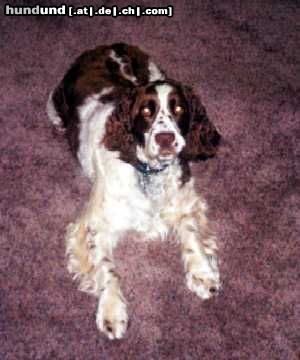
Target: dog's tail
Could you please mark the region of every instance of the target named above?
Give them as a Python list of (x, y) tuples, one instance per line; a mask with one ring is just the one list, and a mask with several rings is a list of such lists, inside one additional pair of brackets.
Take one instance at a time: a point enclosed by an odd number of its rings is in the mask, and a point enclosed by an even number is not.
[(58, 129), (63, 129), (67, 127), (67, 125), (66, 120), (67, 122), (68, 107), (65, 98), (64, 89), (62, 85), (57, 86), (54, 90), (50, 92), (47, 103), (46, 108), (47, 114), (52, 124)]

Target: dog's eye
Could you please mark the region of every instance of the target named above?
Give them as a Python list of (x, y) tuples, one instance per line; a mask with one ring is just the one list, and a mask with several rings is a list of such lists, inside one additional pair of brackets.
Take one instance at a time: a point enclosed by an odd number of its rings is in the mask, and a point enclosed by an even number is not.
[(177, 116), (178, 115), (182, 114), (184, 111), (183, 107), (178, 105), (176, 107), (175, 105), (174, 112)]
[(141, 112), (143, 116), (147, 117), (151, 116), (151, 109), (148, 107), (143, 107), (141, 111)]

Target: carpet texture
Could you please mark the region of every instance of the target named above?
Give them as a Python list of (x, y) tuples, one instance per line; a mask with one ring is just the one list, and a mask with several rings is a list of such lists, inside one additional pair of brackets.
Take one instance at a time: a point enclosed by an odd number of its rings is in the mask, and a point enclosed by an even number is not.
[[(27, 16), (9, 17), (2, 15), (5, 2), (1, 0), (0, 35), (0, 158), (1, 166), (0, 189), (0, 359), (257, 359), (300, 359), (299, 207), (299, 101), (300, 97), (299, 38), (299, 1), (220, 1), (178, 0), (170, 3), (174, 6), (174, 17), (93, 17)], [(122, 41), (141, 46), (172, 77), (193, 86), (201, 96), (209, 115), (223, 136), (225, 143), (216, 159), (192, 165), (198, 188), (209, 202), (211, 219), (218, 235), (223, 289), (217, 298), (203, 302), (185, 288), (178, 245), (170, 238), (165, 242), (144, 242), (137, 236), (126, 236), (114, 254), (122, 277), (122, 287), (129, 304), (131, 324), (124, 340), (111, 342), (97, 332), (94, 319), (96, 299), (78, 291), (67, 272), (64, 254), (64, 233), (66, 225), (74, 219), (87, 199), (90, 186), (70, 152), (64, 137), (53, 133), (45, 112), (45, 105), (49, 91), (56, 85), (73, 59), (84, 50), (100, 44)], [(90, 1), (95, 5), (128, 5), (131, 1)], [(61, 3), (49, 0), (39, 4), (56, 5)], [(21, 1), (17, 4), (36, 4), (32, 1)], [(148, 1), (140, 0), (139, 5), (149, 5)], [(150, 6), (163, 3), (154, 0)], [(71, 5), (80, 5), (79, 1), (74, 0)]]

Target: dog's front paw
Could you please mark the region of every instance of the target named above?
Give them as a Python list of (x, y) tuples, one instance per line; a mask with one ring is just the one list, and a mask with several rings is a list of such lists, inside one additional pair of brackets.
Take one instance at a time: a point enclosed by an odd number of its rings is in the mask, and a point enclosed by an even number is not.
[(191, 291), (196, 293), (200, 298), (204, 299), (208, 299), (213, 296), (217, 294), (220, 288), (220, 283), (219, 274), (218, 270), (209, 267), (204, 269), (200, 266), (196, 266), (192, 268), (186, 274), (186, 280), (187, 286)]
[(127, 307), (124, 299), (121, 294), (117, 293), (109, 293), (109, 290), (105, 290), (100, 299), (97, 313), (96, 318), (96, 323), (99, 330), (106, 334), (107, 337), (112, 340), (115, 339), (121, 339), (124, 335), (127, 329), (128, 322)]

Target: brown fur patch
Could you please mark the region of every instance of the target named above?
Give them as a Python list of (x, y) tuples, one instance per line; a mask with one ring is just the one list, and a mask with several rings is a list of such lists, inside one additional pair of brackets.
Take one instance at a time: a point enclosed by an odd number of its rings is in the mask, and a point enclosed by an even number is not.
[(111, 151), (120, 151), (120, 159), (129, 163), (134, 164), (137, 162), (136, 155), (136, 148), (134, 138), (131, 129), (130, 118), (128, 114), (129, 110), (126, 106), (125, 102), (121, 103), (110, 117), (106, 123), (106, 130), (105, 135), (102, 142), (107, 149)]
[(122, 75), (119, 64), (110, 57), (111, 52), (115, 51), (116, 55), (122, 58), (126, 64), (126, 73), (134, 75), (137, 80), (137, 85), (147, 84), (149, 77), (148, 65), (149, 67), (148, 56), (137, 47), (121, 43), (118, 44), (99, 46), (91, 50), (86, 51), (79, 56), (72, 65), (57, 88), (53, 92), (53, 100), (56, 111), (62, 119), (63, 125), (67, 130), (66, 135), (70, 145), (72, 152), (76, 155), (79, 143), (78, 118), (77, 109), (89, 95), (101, 93), (101, 91), (109, 87), (113, 87), (114, 91), (110, 97), (110, 101), (118, 102), (121, 94), (133, 88), (133, 84)]
[(213, 123), (208, 119), (205, 108), (201, 102), (200, 98), (196, 95), (194, 93), (191, 88), (183, 86), (182, 89), (188, 101), (190, 116), (190, 128), (186, 136), (186, 145), (181, 154), (181, 158), (188, 161), (203, 160), (212, 157), (216, 154), (219, 143), (221, 138)]

